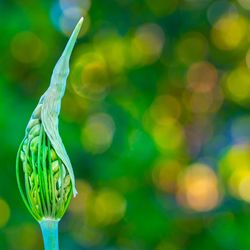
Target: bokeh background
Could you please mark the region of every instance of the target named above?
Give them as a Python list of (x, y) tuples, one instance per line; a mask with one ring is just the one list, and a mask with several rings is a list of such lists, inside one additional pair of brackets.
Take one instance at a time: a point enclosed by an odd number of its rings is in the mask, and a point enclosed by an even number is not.
[(60, 225), (60, 245), (62, 250), (147, 250), (250, 249), (250, 26), (250, 0), (229, 1), (225, 0), (65, 0), (55, 1), (9, 0), (0, 2), (0, 140), (0, 250), (27, 250), (44, 249), (39, 226), (28, 213), (20, 197), (15, 178), (15, 158), (18, 146), (24, 135), (24, 129), (39, 98), (48, 86), (52, 70), (63, 49), (74, 26), (81, 15), (86, 18), (71, 60), (71, 70), (60, 116), (60, 131), (75, 171), (79, 195), (72, 202)]

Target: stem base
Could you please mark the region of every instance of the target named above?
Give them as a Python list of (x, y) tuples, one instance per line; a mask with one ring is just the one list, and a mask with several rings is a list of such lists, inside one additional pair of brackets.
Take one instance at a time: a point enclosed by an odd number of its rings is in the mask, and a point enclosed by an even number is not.
[(58, 225), (59, 221), (58, 220), (48, 219), (43, 219), (40, 223), (40, 225), (43, 237), (44, 245), (45, 250), (59, 250), (58, 233)]

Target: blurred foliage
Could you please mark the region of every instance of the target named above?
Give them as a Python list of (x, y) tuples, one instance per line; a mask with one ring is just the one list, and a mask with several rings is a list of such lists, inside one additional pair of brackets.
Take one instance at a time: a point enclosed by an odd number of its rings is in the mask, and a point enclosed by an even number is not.
[(71, 60), (71, 70), (61, 112), (60, 129), (66, 147), (74, 167), (79, 195), (73, 200), (60, 226), (60, 249), (127, 250), (147, 250), (246, 249), (250, 248), (249, 230), (250, 226), (250, 86), (250, 0), (228, 0), (114, 0), (96, 1), (92, 0), (26, 1), (9, 0), (0, 2), (0, 28), (1, 32), (0, 83), (1, 172), (0, 179), (0, 249), (21, 250), (43, 249), (39, 228), (25, 208), (18, 193), (15, 176), (15, 156), (27, 122), (40, 96), (48, 86), (52, 69), (63, 49), (69, 35), (80, 16), (85, 16), (85, 22)]

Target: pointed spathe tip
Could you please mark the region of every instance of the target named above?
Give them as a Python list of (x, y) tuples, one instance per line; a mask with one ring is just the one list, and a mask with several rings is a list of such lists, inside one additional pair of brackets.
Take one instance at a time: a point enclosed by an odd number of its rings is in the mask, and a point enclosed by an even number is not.
[(76, 25), (70, 37), (62, 54), (55, 66), (51, 79), (51, 85), (53, 85), (59, 82), (63, 83), (62, 79), (57, 79), (63, 75), (66, 81), (67, 76), (69, 72), (69, 63), (70, 57), (72, 52), (79, 33), (84, 19), (82, 16)]
[(72, 33), (71, 37), (76, 34), (76, 37), (78, 35), (81, 28), (82, 24), (84, 20), (84, 19), (82, 16), (76, 25)]
[(84, 17), (81, 17), (78, 23), (78, 24), (82, 25), (83, 21), (84, 21)]
[(81, 28), (82, 24), (84, 20), (84, 19), (82, 16), (76, 25), (72, 33), (68, 42), (62, 55), (63, 56), (64, 56), (69, 59), (69, 58), (71, 54), (76, 41)]

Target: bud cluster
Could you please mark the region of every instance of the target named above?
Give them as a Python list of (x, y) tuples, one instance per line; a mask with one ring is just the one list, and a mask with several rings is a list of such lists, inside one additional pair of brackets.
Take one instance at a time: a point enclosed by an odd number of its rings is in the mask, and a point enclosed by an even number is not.
[(41, 107), (41, 103), (35, 110), (27, 127), (26, 135), (19, 149), (17, 159), (17, 174), (18, 184), (25, 204), (34, 218), (40, 221), (45, 218), (49, 218), (59, 220), (63, 215), (70, 201), (72, 194), (72, 186), (71, 179), (66, 167), (58, 156), (45, 132), (40, 117)]

